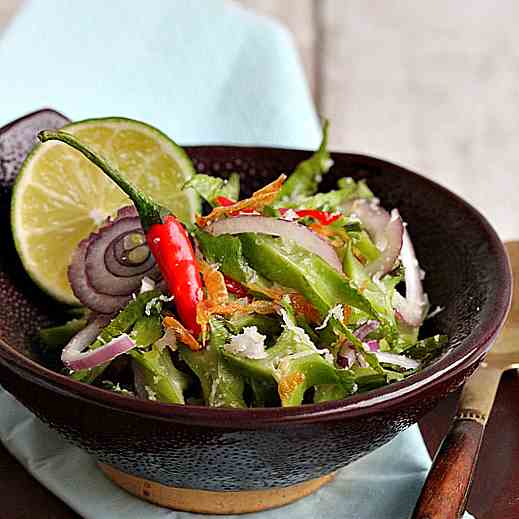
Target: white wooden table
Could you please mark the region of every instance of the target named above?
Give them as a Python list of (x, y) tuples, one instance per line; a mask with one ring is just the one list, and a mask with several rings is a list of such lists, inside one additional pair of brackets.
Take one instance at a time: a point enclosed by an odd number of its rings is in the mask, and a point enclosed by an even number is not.
[[(519, 3), (512, 0), (475, 0), (468, 2), (414, 0), (242, 0), (241, 4), (278, 18), (293, 31), (318, 110), (332, 120), (331, 149), (361, 152), (386, 158), (420, 172), (442, 183), (476, 205), (496, 227), (505, 240), (519, 236), (519, 175), (519, 41), (517, 35)], [(21, 4), (23, 0), (0, 0), (0, 31)]]

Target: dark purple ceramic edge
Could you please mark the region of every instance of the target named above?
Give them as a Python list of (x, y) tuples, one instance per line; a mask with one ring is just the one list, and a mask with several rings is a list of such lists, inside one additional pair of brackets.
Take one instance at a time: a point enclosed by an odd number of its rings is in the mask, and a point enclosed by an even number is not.
[(20, 117), (8, 123), (0, 128), (1, 133), (5, 132), (17, 124), (46, 112), (50, 113), (68, 120), (66, 116), (60, 112), (51, 108), (45, 107)]
[[(115, 407), (130, 412), (168, 421), (225, 427), (230, 423), (237, 428), (255, 428), (262, 425), (290, 423), (307, 423), (315, 421), (331, 420), (346, 416), (352, 417), (384, 410), (405, 404), (408, 399), (434, 394), (436, 388), (447, 379), (477, 363), (490, 347), (502, 327), (510, 304), (511, 292), (511, 273), (505, 249), (495, 231), (483, 215), (469, 204), (446, 188), (423, 176), (383, 160), (361, 155), (335, 153), (331, 155), (344, 155), (361, 158), (364, 162), (379, 166), (391, 164), (407, 175), (418, 177), (435, 189), (441, 191), (465, 211), (475, 216), (496, 259), (496, 268), (501, 289), (494, 303), (493, 312), (488, 312), (489, 317), (479, 323), (477, 333), (473, 333), (460, 346), (430, 367), (405, 380), (383, 388), (350, 397), (346, 400), (288, 408), (270, 408), (249, 410), (217, 409), (199, 406), (182, 406), (141, 401), (81, 383), (47, 369), (22, 355), (0, 339), (0, 362), (36, 384), (43, 385), (73, 397), (94, 402), (108, 408)], [(252, 147), (228, 146), (186, 146), (187, 151), (218, 148), (223, 153), (240, 148), (245, 152)], [(34, 113), (14, 121), (10, 126)], [(289, 152), (294, 150), (275, 148), (277, 150)], [(256, 151), (273, 149), (257, 147)]]

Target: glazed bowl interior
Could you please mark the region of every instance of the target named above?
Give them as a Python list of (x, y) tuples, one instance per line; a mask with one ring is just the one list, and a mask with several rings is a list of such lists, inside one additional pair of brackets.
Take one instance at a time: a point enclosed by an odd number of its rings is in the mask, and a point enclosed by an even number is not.
[[(398, 208), (408, 226), (422, 268), (426, 271), (425, 288), (434, 307), (439, 306), (444, 310), (424, 324), (423, 335), (446, 333), (449, 338), (448, 352), (422, 371), (400, 382), (339, 401), (288, 408), (242, 410), (214, 409), (197, 406), (175, 406), (139, 400), (73, 381), (57, 372), (45, 368), (31, 348), (31, 340), (37, 329), (59, 317), (62, 308), (40, 291), (26, 275), (15, 252), (10, 231), (9, 206), (12, 185), (21, 160), (33, 142), (36, 130), (46, 126), (59, 126), (66, 122), (55, 115), (41, 116), (39, 120), (28, 120), (24, 130), (4, 129), (0, 135), (0, 183), (2, 187), (0, 216), (4, 247), (0, 260), (0, 294), (4, 304), (0, 305), (0, 362), (23, 378), (56, 391), (103, 406), (159, 418), (187, 423), (212, 424), (216, 427), (233, 424), (239, 427), (255, 427), (274, 422), (323, 420), (338, 413), (351, 416), (375, 412), (407, 400), (414, 401), (434, 395), (435, 388), (468, 367), (475, 367), (497, 334), (506, 314), (510, 297), (511, 277), (504, 246), (482, 215), (461, 199), (432, 181), (389, 162), (366, 156), (342, 153), (332, 154), (335, 164), (323, 180), (321, 190), (326, 191), (335, 188), (338, 179), (345, 176), (366, 180), (386, 208)], [(223, 176), (235, 171), (241, 174), (242, 195), (246, 195), (283, 173), (290, 172), (297, 163), (310, 155), (307, 151), (229, 146), (196, 146), (186, 148), (198, 171)]]

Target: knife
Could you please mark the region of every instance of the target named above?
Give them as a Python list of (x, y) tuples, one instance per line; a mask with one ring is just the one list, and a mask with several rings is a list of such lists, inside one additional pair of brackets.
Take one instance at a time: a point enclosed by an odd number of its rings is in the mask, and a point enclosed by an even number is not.
[[(458, 519), (464, 512), (486, 424), (491, 411), (501, 376), (506, 370), (519, 368), (519, 286), (514, 283), (512, 305), (503, 329), (492, 348), (471, 377), (466, 381), (461, 394), (457, 413), (445, 438), (434, 460), (411, 519)], [(519, 278), (519, 241), (513, 241), (505, 244), (510, 258), (514, 280)]]

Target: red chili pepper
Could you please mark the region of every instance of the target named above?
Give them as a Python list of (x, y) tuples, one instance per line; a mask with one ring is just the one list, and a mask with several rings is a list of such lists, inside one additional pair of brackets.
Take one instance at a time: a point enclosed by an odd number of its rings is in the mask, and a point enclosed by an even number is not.
[(219, 206), (227, 207), (232, 205), (236, 202), (224, 196), (219, 196), (217, 197), (216, 198), (216, 202), (217, 202)]
[(176, 308), (180, 318), (187, 329), (197, 336), (201, 330), (196, 318), (197, 305), (203, 297), (203, 292), (200, 274), (197, 267), (193, 248), (186, 230), (177, 218), (136, 188), (123, 175), (104, 159), (71, 134), (59, 131), (42, 131), (38, 136), (41, 141), (56, 140), (66, 143), (76, 149), (97, 166), (125, 192), (135, 205), (147, 238), (147, 242), (153, 254), (171, 293), (175, 298)]
[(167, 284), (169, 291), (175, 298), (175, 305), (181, 321), (190, 331), (196, 335), (200, 333), (201, 329), (196, 319), (198, 302), (202, 299), (203, 295), (202, 283), (199, 271), (196, 264), (194, 251), (191, 242), (184, 226), (172, 215), (168, 215), (163, 218), (163, 223), (152, 224), (147, 233), (147, 243), (158, 264), (160, 270)]
[[(219, 196), (215, 198), (218, 205), (224, 207), (228, 207), (234, 205), (236, 202), (224, 196)], [(248, 210), (247, 208), (239, 211), (233, 212), (230, 213), (230, 216), (237, 216), (241, 214), (251, 214), (256, 213), (255, 209), (249, 208)]]
[[(328, 225), (334, 222), (341, 217), (341, 213), (337, 212), (331, 213), (327, 211), (323, 211), (310, 209), (303, 209), (301, 210), (294, 210), (297, 216), (301, 218), (306, 217), (311, 217), (319, 221), (323, 225)], [(278, 209), (283, 217), (290, 209), (286, 208)]]
[(228, 292), (229, 292), (235, 295), (240, 298), (247, 297), (248, 293), (246, 288), (243, 285), (236, 281), (224, 275), (225, 283), (227, 287)]

